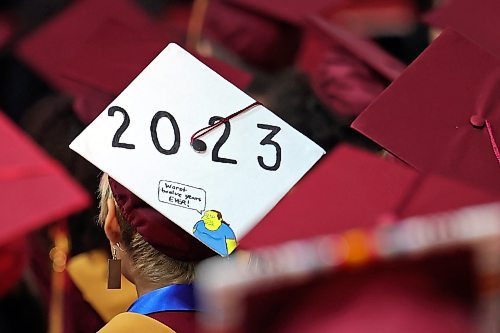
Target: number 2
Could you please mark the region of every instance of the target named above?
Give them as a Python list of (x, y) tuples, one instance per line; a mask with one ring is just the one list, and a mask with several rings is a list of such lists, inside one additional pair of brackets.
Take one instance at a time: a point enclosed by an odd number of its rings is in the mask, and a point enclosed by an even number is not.
[(257, 124), (257, 127), (263, 129), (272, 131), (259, 143), (262, 145), (271, 145), (275, 147), (276, 151), (276, 159), (274, 165), (270, 166), (266, 165), (262, 156), (258, 156), (257, 159), (259, 164), (263, 169), (271, 171), (276, 171), (280, 167), (281, 161), (281, 146), (276, 142), (271, 139), (282, 129), (280, 127), (271, 125), (263, 124)]
[(119, 112), (123, 114), (124, 120), (123, 118), (123, 122), (116, 132), (113, 138), (112, 143), (112, 147), (115, 147), (129, 149), (135, 149), (135, 145), (126, 143), (120, 142), (120, 139), (122, 135), (128, 127), (130, 124), (130, 118), (126, 111), (122, 108), (118, 106), (113, 106), (108, 109), (108, 116), (114, 116), (115, 112)]
[[(223, 158), (224, 157), (219, 157), (219, 151), (222, 146), (227, 140), (228, 139), (230, 134), (231, 128), (229, 121), (228, 121), (224, 123), (224, 130), (223, 134), (216, 143), (212, 151), (212, 161), (216, 162), (232, 164), (237, 164), (237, 161), (233, 159)], [(224, 118), (217, 116), (212, 116), (209, 121), (209, 125), (214, 125), (215, 123)]]

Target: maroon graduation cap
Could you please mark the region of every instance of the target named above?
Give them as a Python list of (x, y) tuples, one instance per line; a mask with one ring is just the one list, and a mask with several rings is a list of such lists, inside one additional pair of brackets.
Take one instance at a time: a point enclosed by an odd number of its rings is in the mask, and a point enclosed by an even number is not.
[[(152, 34), (146, 31), (138, 31), (118, 21), (110, 20), (99, 27), (95, 33), (90, 36), (86, 43), (81, 46), (78, 53), (65, 64), (64, 75), (69, 78), (115, 95), (121, 93), (130, 83), (166, 46), (170, 42), (181, 42), (177, 39), (161, 38), (158, 33)], [(241, 89), (247, 88), (253, 77), (248, 73), (235, 67), (213, 58), (199, 57), (199, 59)]]
[(62, 219), (87, 207), (91, 203), (88, 195), (65, 171), (59, 164), (50, 158), (14, 125), (4, 114), (0, 112), (0, 185), (0, 210), (2, 214), (2, 219), (0, 237), (0, 245), (27, 233), (46, 224)]
[[(127, 86), (163, 49), (168, 43), (173, 41), (181, 43), (181, 36), (177, 33), (172, 33), (170, 37), (166, 37), (164, 32), (158, 26), (149, 24), (139, 27), (134, 27), (113, 18), (105, 21), (94, 30), (88, 37), (60, 67), (62, 77), (79, 85), (79, 93), (75, 97), (74, 108), (78, 116), (84, 123), (88, 124)], [(215, 59), (203, 58), (202, 61), (243, 90), (248, 87), (252, 79), (251, 75), (243, 71)]]
[(495, 0), (483, 0), (479, 2), (472, 0), (449, 0), (443, 2), (441, 5), (428, 13), (423, 17), (423, 21), (433, 26), (443, 29), (448, 27), (452, 28), (480, 45), (500, 58), (500, 31), (498, 28), (498, 18), (500, 14), (500, 2)]
[[(85, 91), (80, 92), (76, 98), (74, 106), (75, 110), (84, 123), (88, 124), (122, 91), (129, 85), (132, 81), (166, 46), (170, 42), (181, 42), (179, 35), (172, 34), (172, 38), (164, 37), (158, 27), (149, 26), (138, 29), (117, 20), (111, 19), (102, 23), (77, 50), (74, 55), (66, 60), (61, 69), (62, 76), (80, 85)], [(203, 62), (241, 89), (247, 88), (252, 80), (252, 76), (246, 72), (216, 59), (199, 57)]]
[(451, 30), (445, 30), (408, 68), (396, 81), (355, 120), (352, 127), (368, 137), (407, 163), (419, 170), (426, 172), (436, 172), (498, 193), (500, 187), (500, 154), (497, 146), (500, 130), (500, 114), (498, 107), (498, 92), (500, 80), (500, 61), (494, 56), (460, 34)]
[(208, 38), (216, 41), (250, 64), (272, 70), (283, 67), (292, 63), (300, 41), (301, 29), (305, 22), (305, 18), (310, 15), (326, 8), (334, 7), (346, 0), (314, 0), (310, 1), (294, 0), (290, 1), (278, 0), (267, 1), (263, 0), (254, 1), (244, 0), (216, 0), (210, 2), (205, 18), (204, 33)]
[(155, 57), (171, 41), (180, 42), (174, 38), (165, 38), (159, 35), (159, 31), (151, 27), (147, 29), (135, 29), (127, 24), (117, 20), (111, 19), (102, 23), (78, 48), (76, 53), (63, 64), (62, 72), (65, 77), (117, 96)]
[(109, 19), (119, 20), (129, 26), (144, 29), (152, 24), (145, 11), (131, 0), (109, 0), (105, 2), (98, 0), (80, 0), (75, 2), (42, 26), (38, 28), (19, 43), (16, 49), (16, 54), (24, 62), (56, 88), (74, 96), (88, 92), (87, 88), (73, 81), (64, 78), (61, 74), (62, 67), (67, 60), (74, 56), (78, 49), (101, 24)]
[(387, 53), (370, 40), (363, 39), (317, 15), (309, 18), (308, 25), (297, 60), (298, 66), (309, 75), (313, 89), (322, 102), (334, 112), (349, 116), (357, 115), (395, 79), (399, 76), (406, 66)]
[(376, 155), (347, 146), (340, 146), (326, 157), (297, 184), (263, 220), (240, 241), (239, 249), (253, 249), (292, 240), (306, 239), (327, 234), (335, 234), (358, 228), (371, 229), (382, 223), (387, 223), (387, 216), (393, 216), (395, 220), (412, 216), (423, 215), (453, 210), (466, 206), (499, 201), (499, 197), (490, 193), (437, 175), (423, 176), (412, 169), (391, 161), (387, 161)]

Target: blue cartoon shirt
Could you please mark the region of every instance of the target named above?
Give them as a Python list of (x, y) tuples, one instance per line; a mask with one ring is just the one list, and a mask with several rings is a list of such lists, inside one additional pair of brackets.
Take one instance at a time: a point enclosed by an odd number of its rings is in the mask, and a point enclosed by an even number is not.
[(216, 230), (208, 230), (205, 226), (204, 221), (200, 220), (195, 224), (194, 229), (194, 236), (223, 256), (228, 256), (228, 251), (226, 243), (226, 239), (231, 239), (235, 240), (236, 238), (234, 233), (230, 227), (226, 223), (222, 223), (220, 227)]

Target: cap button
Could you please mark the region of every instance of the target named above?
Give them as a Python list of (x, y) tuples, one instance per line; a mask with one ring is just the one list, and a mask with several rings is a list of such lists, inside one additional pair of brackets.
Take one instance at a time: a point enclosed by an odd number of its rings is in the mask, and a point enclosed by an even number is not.
[(205, 142), (199, 139), (195, 139), (192, 143), (192, 146), (193, 148), (196, 152), (201, 153), (205, 152), (207, 150), (207, 146)]
[(477, 128), (483, 128), (485, 125), (485, 120), (482, 116), (478, 115), (474, 115), (470, 117), (470, 122), (472, 125), (473, 126)]

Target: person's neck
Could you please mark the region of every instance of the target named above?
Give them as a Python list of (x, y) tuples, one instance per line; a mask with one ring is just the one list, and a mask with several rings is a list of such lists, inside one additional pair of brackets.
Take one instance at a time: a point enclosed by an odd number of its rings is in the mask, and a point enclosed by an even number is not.
[(135, 283), (137, 293), (138, 297), (140, 297), (147, 293), (173, 284), (174, 283), (168, 282), (170, 283), (164, 282), (166, 283), (156, 283), (148, 281), (134, 281)]

